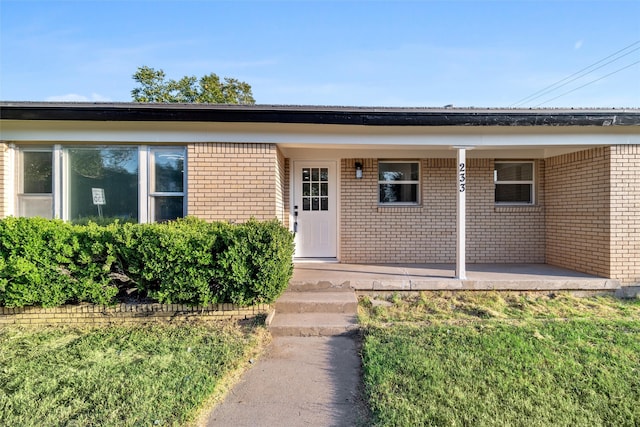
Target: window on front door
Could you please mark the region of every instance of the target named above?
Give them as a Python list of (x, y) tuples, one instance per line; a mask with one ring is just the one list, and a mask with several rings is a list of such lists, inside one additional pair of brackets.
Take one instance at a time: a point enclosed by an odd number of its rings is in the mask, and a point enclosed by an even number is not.
[(328, 211), (329, 207), (328, 181), (329, 179), (328, 172), (328, 168), (302, 168), (302, 211)]

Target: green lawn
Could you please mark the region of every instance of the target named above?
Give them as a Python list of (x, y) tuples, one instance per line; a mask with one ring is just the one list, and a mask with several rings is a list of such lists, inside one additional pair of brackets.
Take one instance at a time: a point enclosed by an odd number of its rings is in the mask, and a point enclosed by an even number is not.
[(392, 297), (390, 306), (380, 306), (365, 299), (361, 305), (361, 319), (367, 325), (363, 347), (365, 387), (376, 425), (383, 426), (638, 426), (640, 422), (640, 300), (622, 301), (607, 297), (579, 299), (563, 294), (547, 296), (488, 293), (435, 293), (408, 300)]
[(265, 342), (267, 334), (263, 327), (222, 324), (194, 324), (105, 327), (96, 329), (52, 328), (39, 329), (9, 328), (0, 329), (0, 425), (15, 426), (125, 426), (183, 425), (196, 419), (200, 410), (208, 405), (233, 372), (248, 361), (253, 351)]

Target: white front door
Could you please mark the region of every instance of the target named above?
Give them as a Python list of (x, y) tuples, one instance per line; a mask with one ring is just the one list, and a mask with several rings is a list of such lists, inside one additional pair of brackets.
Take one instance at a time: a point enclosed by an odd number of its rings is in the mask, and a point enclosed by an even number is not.
[(294, 162), (294, 193), (293, 197), (295, 242), (296, 246), (295, 257), (300, 258), (337, 258), (337, 205), (336, 164), (332, 162), (306, 162)]

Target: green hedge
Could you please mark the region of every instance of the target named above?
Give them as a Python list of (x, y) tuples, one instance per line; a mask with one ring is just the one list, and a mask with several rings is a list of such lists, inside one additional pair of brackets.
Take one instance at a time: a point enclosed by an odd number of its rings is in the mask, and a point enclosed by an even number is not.
[(293, 235), (276, 221), (260, 222), (253, 220), (243, 224), (209, 223), (193, 218), (187, 218), (163, 224), (144, 224), (74, 225), (57, 220), (11, 217), (0, 221), (0, 305), (11, 307), (34, 305), (50, 306), (83, 301), (106, 305), (114, 303), (127, 295), (135, 295), (139, 298), (149, 298), (164, 303), (204, 304), (226, 302), (243, 305), (274, 301), (285, 289), (292, 274)]

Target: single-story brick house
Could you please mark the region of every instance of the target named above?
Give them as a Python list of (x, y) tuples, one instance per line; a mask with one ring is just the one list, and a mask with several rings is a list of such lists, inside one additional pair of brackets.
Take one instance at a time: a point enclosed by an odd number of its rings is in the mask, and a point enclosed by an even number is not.
[(360, 108), (303, 106), (253, 106), (110, 103), (53, 103), (1, 102), (0, 107), (0, 216), (46, 216), (69, 220), (100, 215), (144, 222), (160, 221), (187, 215), (213, 220), (278, 219), (296, 233), (296, 258), (318, 258), (350, 263), (457, 263), (459, 275), (464, 275), (464, 263), (545, 263), (633, 284), (640, 283), (640, 109), (590, 109)]

